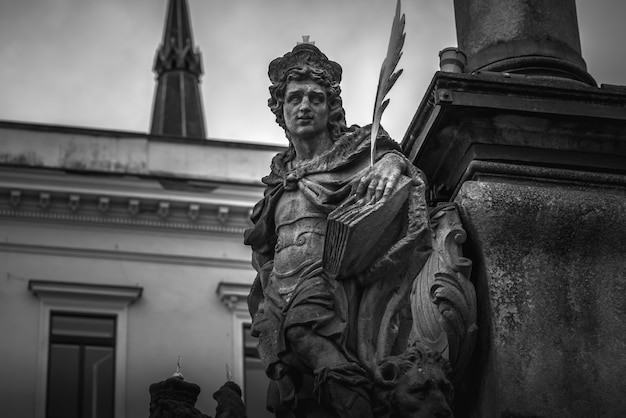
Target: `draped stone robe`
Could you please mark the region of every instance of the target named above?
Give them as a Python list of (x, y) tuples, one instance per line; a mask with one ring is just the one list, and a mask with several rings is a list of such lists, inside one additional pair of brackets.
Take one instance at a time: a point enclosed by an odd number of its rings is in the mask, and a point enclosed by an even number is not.
[[(354, 185), (370, 162), (370, 126), (362, 127), (352, 126), (325, 152), (294, 167), (289, 159), (294, 150), (288, 150), (275, 156), (272, 162), (270, 174), (262, 179), (266, 186), (263, 199), (256, 204), (252, 215), (253, 227), (245, 231), (245, 243), (253, 249), (253, 266), (258, 272), (248, 299), (249, 310), (253, 319), (253, 335), (259, 337), (258, 350), (269, 377), (276, 380), (293, 369), (310, 373), (294, 356), (285, 338), (285, 330), (291, 325), (306, 325), (319, 335), (332, 340), (348, 360), (357, 364), (366, 371), (373, 369), (378, 346), (391, 355), (399, 335), (389, 332), (394, 315), (384, 314), (390, 309), (400, 310), (406, 308), (409, 287), (407, 269), (419, 271), (430, 253), (431, 247), (426, 205), (424, 197), (425, 186), (421, 173), (406, 160), (404, 174), (412, 178), (413, 183), (407, 203), (389, 233), (394, 235), (393, 244), (385, 254), (373, 260), (370, 266), (364, 271), (333, 279), (324, 274), (321, 257), (322, 247), (309, 250), (313, 257), (284, 283), (279, 276), (287, 269), (274, 263), (281, 260), (276, 254), (283, 249), (284, 243), (279, 242), (276, 212), (280, 202), (288, 194), (299, 193), (309, 200), (307, 210), (312, 210), (325, 219), (329, 213), (353, 194)], [(376, 161), (389, 152), (402, 156), (399, 146), (381, 129), (377, 143)]]

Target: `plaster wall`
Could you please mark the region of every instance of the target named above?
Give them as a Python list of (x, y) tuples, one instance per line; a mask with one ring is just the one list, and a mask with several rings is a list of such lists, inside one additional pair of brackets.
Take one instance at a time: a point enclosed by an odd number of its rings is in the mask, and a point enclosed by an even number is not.
[[(235, 234), (222, 234), (191, 231), (164, 231), (145, 229), (129, 229), (122, 227), (110, 227), (82, 226), (78, 224), (56, 224), (1, 220), (3, 241), (0, 245), (6, 246), (25, 247), (24, 251), (72, 252), (73, 256), (79, 256), (83, 253), (92, 257), (117, 259), (135, 257), (143, 259), (150, 259), (154, 262), (163, 262), (176, 261), (180, 263), (218, 263), (222, 262), (249, 266), (251, 257), (249, 248), (243, 245), (243, 235)], [(132, 285), (121, 281), (113, 284)]]
[(149, 403), (149, 384), (168, 378), (175, 371), (177, 357), (181, 355), (184, 378), (201, 386), (202, 390), (196, 407), (210, 414), (216, 409), (211, 394), (226, 381), (225, 365), (233, 366), (233, 313), (220, 301), (216, 291), (219, 282), (251, 283), (254, 277), (248, 249), (242, 244), (242, 237), (231, 234), (182, 233), (155, 230), (85, 226), (70, 224), (25, 222), (2, 220), (0, 227), (0, 328), (8, 337), (8, 343), (0, 344), (0, 367), (5, 377), (0, 385), (0, 403), (3, 407), (3, 415), (12, 418), (33, 417), (37, 386), (40, 318), (41, 301), (27, 290), (29, 280), (57, 281), (143, 287), (142, 297), (128, 307), (126, 362), (126, 417), (147, 416)]
[(455, 200), (462, 208), (464, 225), (468, 233), (468, 254), (474, 261), (476, 286), (478, 298), (480, 329), (474, 399), (480, 399), (472, 417), (614, 417), (626, 415), (626, 311), (626, 193), (626, 189), (617, 187), (610, 188), (591, 184), (486, 177), (464, 183)]

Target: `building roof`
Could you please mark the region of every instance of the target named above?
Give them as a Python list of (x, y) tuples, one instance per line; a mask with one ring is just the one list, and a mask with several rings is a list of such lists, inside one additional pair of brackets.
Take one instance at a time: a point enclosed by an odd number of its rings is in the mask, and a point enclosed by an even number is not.
[(201, 94), (199, 86), (202, 69), (202, 58), (200, 52), (194, 45), (187, 0), (169, 0), (162, 42), (156, 53), (153, 69), (157, 76), (157, 83), (154, 98), (151, 127), (151, 133), (156, 134), (174, 135), (183, 137), (206, 138), (206, 132)]

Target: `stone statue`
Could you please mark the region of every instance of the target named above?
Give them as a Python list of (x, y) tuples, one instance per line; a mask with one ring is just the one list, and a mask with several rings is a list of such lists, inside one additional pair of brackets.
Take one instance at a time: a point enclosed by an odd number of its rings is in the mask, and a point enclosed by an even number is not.
[[(418, 274), (434, 254), (432, 244), (436, 234), (431, 228), (425, 197), (425, 182), (420, 173), (402, 154), (398, 145), (381, 128), (377, 136), (374, 164), (370, 163), (370, 126), (347, 126), (340, 96), (341, 66), (328, 59), (314, 44), (304, 42), (269, 65), (270, 91), (269, 106), (289, 139), (289, 148), (273, 158), (270, 174), (262, 179), (266, 187), (264, 198), (256, 205), (252, 215), (254, 226), (245, 232), (245, 243), (253, 249), (253, 265), (258, 273), (247, 301), (253, 320), (252, 333), (259, 338), (258, 351), (272, 382), (268, 391), (268, 407), (278, 417), (308, 417), (451, 416), (451, 388), (447, 378), (449, 363), (442, 353), (420, 344), (420, 329), (412, 325), (417, 316), (411, 306), (423, 301), (411, 295)], [(368, 263), (330, 275), (323, 263), (329, 214), (347, 203), (358, 206), (391, 200), (402, 177), (411, 179), (407, 198), (387, 225), (378, 245), (356, 245), (345, 250), (359, 255)], [(373, 233), (378, 225), (370, 225)], [(433, 302), (434, 313), (439, 305)]]
[[(173, 376), (163, 381), (151, 384), (149, 389), (150, 397), (149, 418), (211, 418), (194, 407), (201, 390), (199, 386), (193, 383), (185, 381), (181, 373), (177, 371)], [(213, 394), (213, 398), (217, 401), (216, 418), (246, 418), (245, 406), (241, 398), (242, 392), (238, 385), (228, 380), (218, 391)]]

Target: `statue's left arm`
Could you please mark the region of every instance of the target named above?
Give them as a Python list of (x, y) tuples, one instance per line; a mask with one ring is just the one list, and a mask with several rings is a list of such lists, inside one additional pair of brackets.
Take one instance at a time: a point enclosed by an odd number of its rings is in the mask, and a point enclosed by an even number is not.
[(372, 263), (367, 271), (360, 275), (359, 280), (363, 286), (394, 274), (407, 268), (411, 270), (419, 270), (426, 261), (432, 249), (427, 207), (425, 195), (426, 191), (426, 181), (421, 171), (415, 167), (398, 150), (387, 150), (377, 161), (359, 183), (362, 192), (369, 196), (373, 194), (376, 199), (384, 199), (392, 193), (397, 182), (401, 175), (411, 178), (412, 184), (408, 198), (407, 212), (404, 219), (406, 227), (386, 254)]

